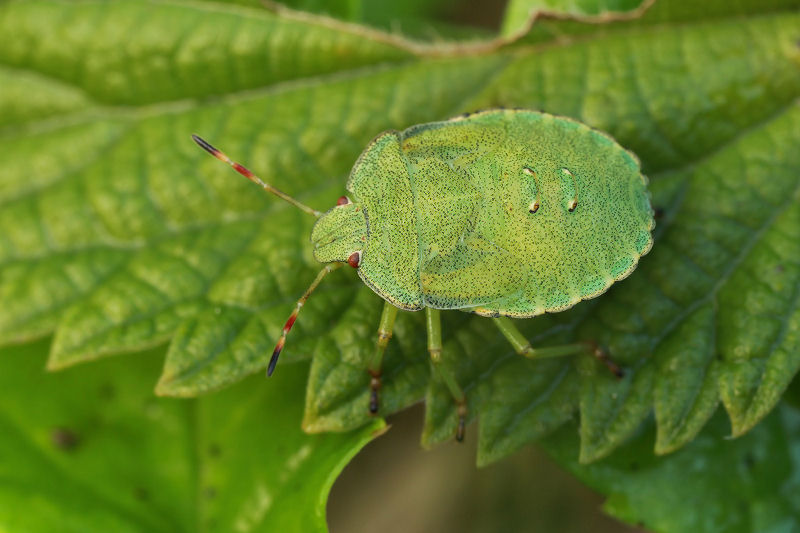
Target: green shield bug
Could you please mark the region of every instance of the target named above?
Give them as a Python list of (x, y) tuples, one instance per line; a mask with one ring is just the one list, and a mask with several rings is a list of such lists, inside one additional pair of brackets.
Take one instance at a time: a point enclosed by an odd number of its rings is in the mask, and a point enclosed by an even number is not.
[(322, 214), (272, 187), (197, 136), (192, 137), (203, 148), (267, 190), (318, 218), (311, 235), (315, 258), (325, 265), (288, 318), (268, 366), (268, 376), (273, 372), (286, 337), (304, 303), (326, 274), (346, 263), (357, 270), (364, 283), (385, 300), (374, 354), (367, 367), (371, 376), (369, 410), (377, 414), (382, 360), (398, 310), (425, 310), (430, 358), (459, 408), (458, 441), (463, 438), (467, 401), (452, 372), (441, 360), (440, 310), (461, 310), (492, 318), (518, 354), (533, 358), (589, 353), (598, 357), (618, 376), (622, 372), (592, 341), (534, 349), (510, 319), (566, 310), (580, 301), (600, 295), (614, 283), (630, 274), (651, 246), (654, 218), (644, 177), (636, 158), (605, 134), (576, 121), (535, 111), (494, 109), (381, 134), (370, 143), (355, 163), (346, 186), (349, 196), (342, 196), (333, 208)]

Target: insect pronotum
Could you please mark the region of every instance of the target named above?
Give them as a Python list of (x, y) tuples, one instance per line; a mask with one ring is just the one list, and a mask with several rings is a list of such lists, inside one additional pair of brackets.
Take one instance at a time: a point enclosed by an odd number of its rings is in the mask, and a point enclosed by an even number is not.
[(348, 192), (325, 214), (305, 205), (268, 184), (199, 137), (192, 137), (201, 147), (271, 193), (318, 219), (311, 234), (315, 258), (324, 265), (287, 320), (267, 367), (267, 374), (272, 375), (288, 334), (307, 299), (327, 274), (345, 264), (355, 268), (363, 282), (385, 300), (375, 350), (367, 368), (370, 378), (369, 412), (378, 413), (382, 362), (398, 310), (425, 310), (428, 344), (432, 364), (456, 402), (458, 417), (456, 439), (463, 440), (468, 404), (451, 368), (442, 361), (441, 310), (462, 310), (491, 318), (518, 354), (531, 358), (565, 356), (583, 353), (595, 356), (619, 376), (622, 372), (592, 340), (545, 348), (533, 348), (511, 319), (561, 311), (604, 292), (611, 284), (629, 275), (652, 245), (653, 213), (638, 159), (608, 136), (574, 120), (533, 111), (495, 109), (380, 134), (367, 146), (353, 167), (346, 187)]

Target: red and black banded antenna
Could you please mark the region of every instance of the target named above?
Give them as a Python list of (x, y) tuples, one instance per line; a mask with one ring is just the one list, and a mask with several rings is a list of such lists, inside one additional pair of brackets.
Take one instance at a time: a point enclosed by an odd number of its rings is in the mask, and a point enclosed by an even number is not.
[[(192, 138), (200, 147), (218, 159), (228, 164), (241, 174), (267, 191), (286, 201), (305, 212), (319, 218), (322, 213), (302, 203), (263, 181), (244, 166), (234, 161), (223, 152), (217, 149), (200, 137), (193, 134)], [(344, 263), (339, 262), (326, 264), (303, 295), (298, 301), (294, 310), (286, 322), (269, 362), (267, 369), (267, 376), (271, 376), (275, 369), (280, 354), (283, 348), (288, 334), (295, 322), (301, 308), (326, 275), (342, 266)]]
[(274, 371), (276, 365), (280, 354), (285, 344), (286, 337), (293, 326), (301, 309), (310, 295), (316, 288), (327, 274), (341, 267), (345, 263), (329, 263), (320, 271), (312, 283), (303, 295), (298, 301), (294, 310), (289, 317), (285, 324), (280, 337), (276, 345), (267, 368), (267, 376), (271, 376)]
[(302, 203), (263, 181), (244, 166), (234, 161), (223, 152), (219, 150), (200, 137), (193, 134), (192, 139), (203, 149), (218, 159), (228, 164), (241, 174), (267, 191), (277, 196), (305, 212), (319, 218), (322, 213)]

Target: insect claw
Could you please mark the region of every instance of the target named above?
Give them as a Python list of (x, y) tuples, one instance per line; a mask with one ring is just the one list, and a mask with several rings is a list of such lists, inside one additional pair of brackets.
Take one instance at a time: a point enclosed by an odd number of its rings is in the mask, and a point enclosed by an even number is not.
[(458, 426), (455, 438), (457, 442), (463, 442), (465, 434), (465, 416), (459, 416)]
[(624, 377), (625, 373), (623, 369), (608, 357), (607, 353), (600, 351), (601, 355), (597, 355), (598, 359), (603, 363), (616, 378), (620, 379)]
[(374, 371), (370, 370), (369, 372), (371, 376), (370, 385), (370, 390), (369, 411), (371, 415), (377, 414), (379, 409), (379, 390), (381, 386), (380, 371)]
[(620, 379), (624, 377), (625, 373), (623, 369), (609, 357), (609, 356), (595, 341), (589, 341), (587, 344), (592, 355), (598, 360), (605, 365), (614, 376)]
[(467, 407), (465, 402), (466, 401), (462, 399), (458, 404), (458, 410), (457, 408), (458, 418), (458, 424), (455, 438), (457, 442), (463, 442), (465, 435), (466, 418), (467, 412)]
[(378, 391), (374, 389), (371, 389), (370, 394), (369, 409), (370, 415), (377, 415), (379, 408), (379, 404)]

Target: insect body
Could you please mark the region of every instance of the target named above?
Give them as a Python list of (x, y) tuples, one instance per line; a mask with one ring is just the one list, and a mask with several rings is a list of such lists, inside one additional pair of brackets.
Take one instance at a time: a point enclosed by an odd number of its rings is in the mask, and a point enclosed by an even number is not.
[(441, 363), (441, 332), (439, 310), (459, 309), (494, 318), (501, 331), (520, 354), (530, 357), (547, 357), (593, 351), (616, 373), (620, 370), (588, 342), (535, 350), (509, 319), (565, 310), (578, 302), (601, 294), (614, 282), (627, 276), (652, 245), (653, 213), (637, 159), (608, 136), (571, 119), (525, 110), (491, 110), (381, 134), (369, 144), (354, 166), (347, 184), (348, 196), (340, 198), (336, 205), (323, 215), (276, 190), (196, 136), (195, 141), (265, 188), (319, 218), (311, 233), (315, 259), (326, 264), (289, 319), (267, 370), (271, 375), (286, 336), (306, 298), (328, 272), (346, 263), (356, 268), (361, 279), (385, 301), (375, 353), (368, 367), (371, 377), (370, 412), (377, 413), (381, 363), (398, 309), (426, 311), (429, 349), (434, 365), (459, 406), (458, 439), (463, 436), (467, 402), (450, 369)]

